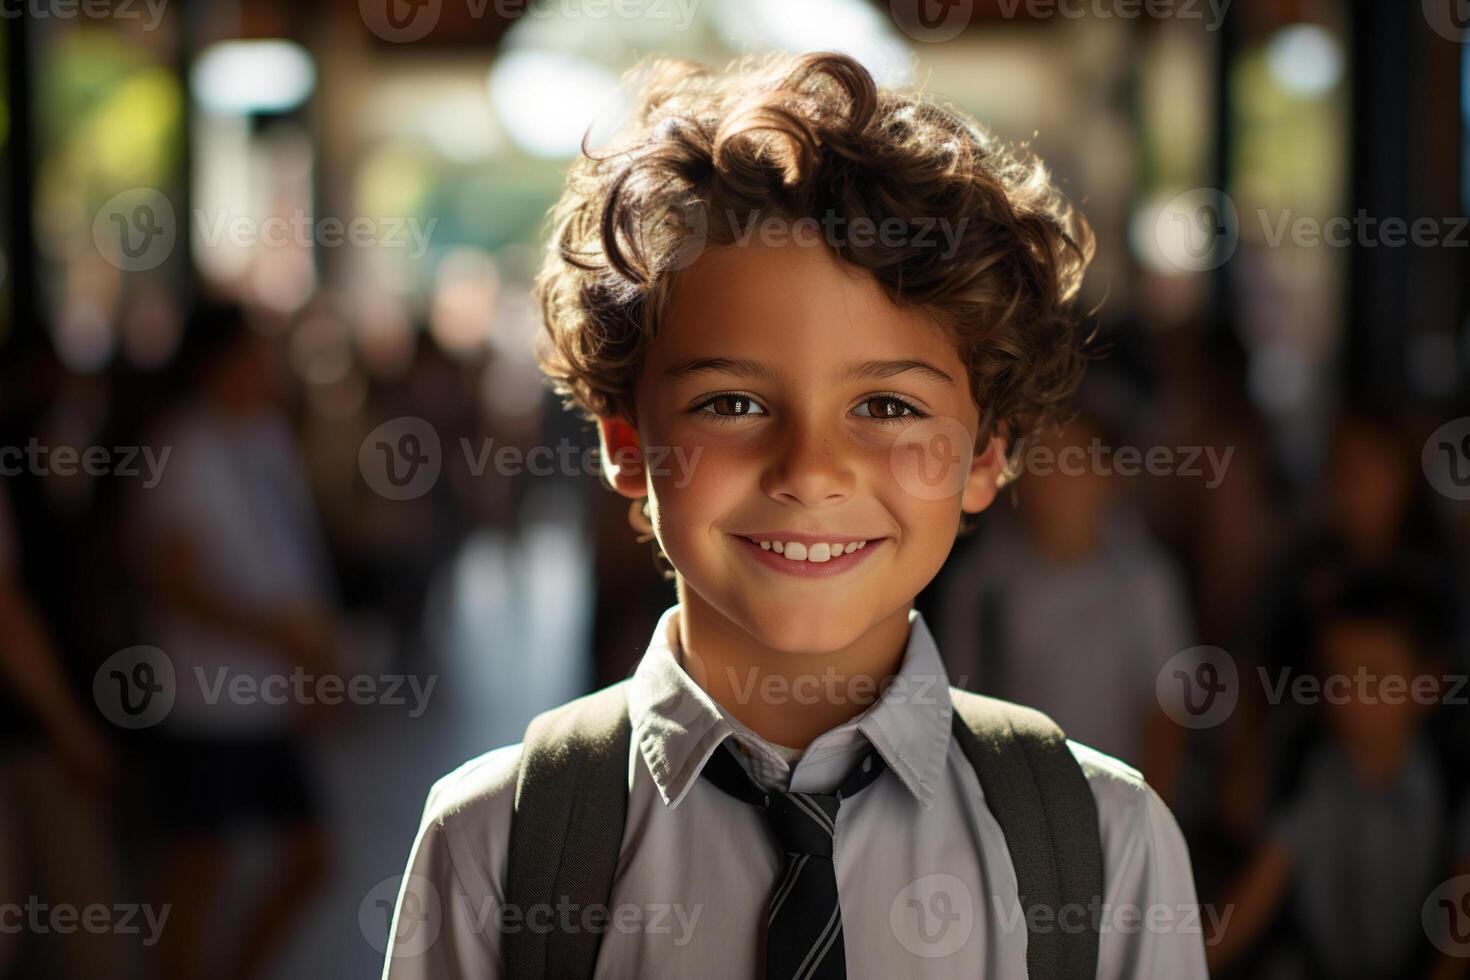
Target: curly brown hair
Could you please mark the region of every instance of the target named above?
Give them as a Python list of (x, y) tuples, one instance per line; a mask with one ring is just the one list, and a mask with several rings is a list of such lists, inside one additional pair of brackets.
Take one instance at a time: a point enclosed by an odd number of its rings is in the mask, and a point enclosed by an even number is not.
[(998, 427), (1014, 444), (1046, 421), (1058, 422), (1082, 374), (1087, 352), (1072, 305), (1095, 247), (1091, 229), (1054, 185), (1042, 162), (995, 139), (973, 119), (918, 94), (878, 87), (867, 70), (845, 54), (818, 53), (745, 58), (718, 75), (695, 63), (655, 58), (634, 70), (627, 83), (639, 93), (632, 119), (617, 139), (596, 156), (584, 147), (551, 214), (554, 231), (535, 289), (545, 322), (537, 359), (556, 390), (591, 417), (618, 415), (635, 422), (632, 397), (646, 345), (658, 328), (679, 274), (707, 244), (729, 245), (735, 230), (708, 215), (760, 214), (791, 222), (827, 216), (872, 227), (897, 219), (910, 231), (938, 221), (960, 230), (951, 255), (943, 256), (923, 234), (827, 242), (842, 259), (869, 271), (896, 304), (923, 311), (949, 329), (967, 366), (985, 440)]

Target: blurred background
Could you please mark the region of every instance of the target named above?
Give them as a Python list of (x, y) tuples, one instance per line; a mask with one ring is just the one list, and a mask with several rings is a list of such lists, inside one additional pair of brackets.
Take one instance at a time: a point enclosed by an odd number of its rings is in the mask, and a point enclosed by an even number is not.
[[(1217, 976), (1357, 978), (1470, 975), (1470, 838), (1466, 562), (1470, 560), (1470, 11), (1462, 0), (953, 0), (947, 3), (859, 0), (335, 0), (311, 4), (246, 0), (25, 0), (0, 10), (0, 169), (0, 770), (0, 977), (370, 977), (380, 970), (389, 914), (429, 784), (467, 758), (518, 739), (532, 714), (628, 673), (673, 590), (593, 472), (591, 427), (562, 411), (535, 372), (530, 284), (547, 235), (545, 215), (585, 132), (596, 146), (626, 103), (618, 76), (650, 53), (722, 64), (744, 51), (841, 49), (887, 83), (922, 85), (1039, 152), (1098, 232), (1084, 299), (1107, 351), (1079, 397), (1079, 419), (1048, 442), (919, 601), (960, 684), (1042, 706), (1074, 736), (1138, 765), (1174, 808), (1190, 842), (1202, 901), (1231, 919), (1210, 953)], [(1427, 679), (1419, 697), (1382, 697), (1383, 678)], [(1073, 473), (1045, 464), (1070, 445), (1095, 461)], [(272, 688), (287, 664), (307, 687)]]

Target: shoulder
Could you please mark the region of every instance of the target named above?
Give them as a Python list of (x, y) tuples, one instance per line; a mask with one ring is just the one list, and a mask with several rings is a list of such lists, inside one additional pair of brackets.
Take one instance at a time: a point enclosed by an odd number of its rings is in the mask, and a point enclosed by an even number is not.
[(1147, 807), (1157, 797), (1138, 770), (1116, 758), (1078, 742), (1068, 739), (1067, 745), (1088, 783), (1098, 807), (1100, 820), (1116, 822), (1136, 819), (1139, 810)]
[(440, 869), (452, 868), (462, 888), (469, 893), (496, 893), (503, 878), (522, 750), (521, 742), (492, 750), (467, 762), (436, 781), (428, 794), (415, 849), (421, 864), (437, 865)]
[(514, 797), (522, 753), (522, 743), (518, 742), (492, 750), (466, 762), (436, 781), (429, 792), (423, 819), (424, 826), (463, 827), (484, 822), (513, 807)]
[(1138, 770), (1089, 746), (1069, 740), (1068, 746), (1086, 778), (1097, 806), (1100, 835), (1110, 894), (1135, 890), (1146, 882), (1152, 887), (1193, 902), (1193, 878), (1187, 845), (1171, 811)]

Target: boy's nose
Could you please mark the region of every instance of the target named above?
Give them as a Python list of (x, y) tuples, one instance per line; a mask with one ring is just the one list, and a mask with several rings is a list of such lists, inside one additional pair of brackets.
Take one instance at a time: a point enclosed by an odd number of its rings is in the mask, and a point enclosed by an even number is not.
[(763, 475), (762, 487), (775, 500), (807, 506), (820, 506), (845, 500), (851, 494), (855, 479), (842, 434), (815, 427), (798, 425), (788, 430), (780, 443), (773, 448), (772, 458)]

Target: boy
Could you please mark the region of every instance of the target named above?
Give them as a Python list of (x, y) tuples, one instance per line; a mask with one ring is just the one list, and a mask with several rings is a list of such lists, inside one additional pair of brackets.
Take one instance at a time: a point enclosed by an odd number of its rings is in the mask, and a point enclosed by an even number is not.
[(950, 689), (934, 642), (912, 603), (949, 554), (962, 516), (988, 507), (1008, 472), (1005, 440), (1056, 414), (1080, 374), (1081, 354), (1069, 305), (1091, 253), (1091, 237), (1036, 163), (1018, 158), (957, 116), (914, 97), (878, 90), (866, 70), (844, 55), (822, 54), (743, 62), (721, 77), (684, 65), (655, 66), (627, 141), (572, 168), (539, 292), (550, 342), (541, 363), (557, 386), (597, 420), (608, 478), (674, 569), (677, 594), (631, 679), (533, 721), (525, 742), (483, 755), (435, 785), (404, 883), (386, 973), (389, 980), (473, 977), (1205, 977), (1203, 951), (1187, 851), (1170, 814), (1134, 770), (1061, 737), (1043, 717)]
[[(1449, 689), (1442, 689), (1443, 665), (1434, 652), (1429, 604), (1412, 577), (1390, 572), (1355, 575), (1318, 603), (1310, 640), (1322, 692), (1315, 706), (1320, 727), (1304, 765), (1304, 775), (1234, 887), (1231, 904), (1241, 910), (1209, 952), (1212, 969), (1218, 973), (1240, 961), (1246, 975), (1278, 974), (1289, 962), (1291, 974), (1340, 980), (1349, 978), (1425, 976), (1435, 958), (1422, 906), (1454, 865), (1454, 845), (1444, 767), (1424, 726)], [(1241, 959), (1264, 941), (1266, 964)]]

